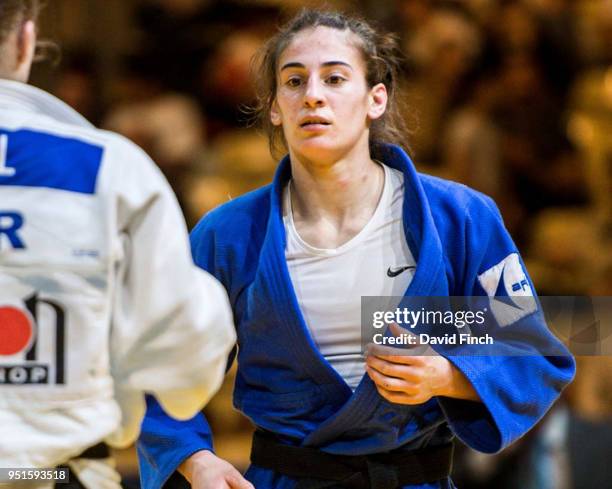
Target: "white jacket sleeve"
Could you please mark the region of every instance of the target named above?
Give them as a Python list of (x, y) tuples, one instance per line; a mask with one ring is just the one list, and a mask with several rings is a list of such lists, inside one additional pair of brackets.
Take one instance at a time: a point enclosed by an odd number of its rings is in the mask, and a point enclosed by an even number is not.
[(121, 140), (105, 157), (110, 162), (107, 182), (101, 181), (116, 198), (116, 213), (109, 224), (115, 228), (117, 259), (115, 267), (111, 333), (111, 365), (117, 398), (122, 410), (122, 429), (107, 441), (115, 445), (126, 445), (136, 438), (145, 410), (144, 393), (152, 393), (168, 413), (176, 418), (188, 418), (196, 414), (219, 388), (224, 375), (227, 357), (236, 340), (228, 299), (225, 290), (212, 276), (195, 266), (191, 256), (186, 227), (175, 197), (169, 185), (148, 157), (130, 143)]

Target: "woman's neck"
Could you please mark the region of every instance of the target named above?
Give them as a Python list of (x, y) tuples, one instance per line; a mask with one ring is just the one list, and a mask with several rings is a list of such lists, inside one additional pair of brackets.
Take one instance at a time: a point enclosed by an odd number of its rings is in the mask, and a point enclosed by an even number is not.
[(384, 169), (370, 158), (369, 152), (361, 152), (360, 156), (350, 155), (336, 161), (324, 163), (305, 160), (294, 154), (291, 155), (292, 176), (291, 189), (291, 202), (294, 222), (303, 239), (315, 246), (325, 247), (336, 247), (347, 241), (359, 232), (373, 215), (379, 201), (384, 184)]

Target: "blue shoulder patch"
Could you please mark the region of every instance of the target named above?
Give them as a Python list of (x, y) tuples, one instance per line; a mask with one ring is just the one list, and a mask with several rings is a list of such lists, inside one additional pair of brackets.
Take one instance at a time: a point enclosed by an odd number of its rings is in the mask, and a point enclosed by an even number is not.
[(58, 136), (31, 130), (10, 131), (0, 128), (0, 178), (0, 186), (13, 186), (44, 187), (86, 194), (94, 194), (103, 152), (103, 147), (81, 141), (75, 138)]

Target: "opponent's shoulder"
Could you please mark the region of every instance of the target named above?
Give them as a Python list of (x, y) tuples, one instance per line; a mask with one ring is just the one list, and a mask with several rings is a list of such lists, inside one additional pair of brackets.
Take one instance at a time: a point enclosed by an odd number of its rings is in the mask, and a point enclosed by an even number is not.
[(106, 164), (120, 166), (123, 170), (128, 172), (132, 170), (136, 172), (141, 171), (143, 167), (158, 170), (158, 167), (148, 154), (143, 149), (126, 137), (118, 133), (108, 130), (93, 128), (91, 137), (95, 137), (104, 148), (107, 155)]
[(37, 114), (28, 118), (21, 126), (22, 130), (29, 131), (36, 134), (44, 134), (61, 138), (74, 140), (98, 146), (105, 148), (111, 146), (115, 146), (128, 151), (137, 150), (137, 146), (126, 138), (116, 133), (98, 128), (92, 125), (85, 124), (79, 125), (60, 121), (48, 115), (42, 114)]
[(159, 167), (143, 149), (123, 135), (111, 131), (94, 128), (78, 128), (77, 130), (94, 140), (103, 148), (100, 175), (97, 188), (100, 193), (112, 195), (120, 195), (123, 200), (136, 207), (143, 205), (153, 197), (162, 195), (166, 198), (174, 199), (173, 191)]
[(136, 175), (144, 171), (146, 173), (157, 172), (157, 167), (148, 155), (138, 146), (127, 138), (115, 132), (97, 128), (91, 125), (78, 125), (59, 121), (50, 116), (37, 114), (27, 120), (20, 130), (27, 132), (32, 141), (40, 140), (42, 145), (48, 150), (53, 149), (54, 152), (68, 152), (68, 159), (72, 159), (80, 153), (74, 149), (76, 145), (82, 148), (87, 147), (96, 149), (102, 166), (106, 171), (114, 169), (126, 177), (131, 173)]

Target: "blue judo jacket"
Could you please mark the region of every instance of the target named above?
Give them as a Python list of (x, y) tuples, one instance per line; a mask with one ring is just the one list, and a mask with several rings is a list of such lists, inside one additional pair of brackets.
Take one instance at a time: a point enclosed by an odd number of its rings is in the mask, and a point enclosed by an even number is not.
[[(272, 184), (227, 203), (206, 215), (190, 235), (195, 262), (222, 282), (229, 294), (238, 336), (238, 369), (234, 392), (234, 406), (252, 420), (255, 425), (301, 443), (334, 454), (357, 455), (384, 452), (402, 446), (415, 449), (446, 443), (454, 436), (476, 450), (488, 453), (498, 452), (530, 429), (547, 411), (576, 372), (573, 358), (549, 331), (544, 321), (529, 314), (517, 318), (506, 330), (520, 334), (525, 327), (538, 344), (554, 345), (564, 356), (512, 356), (512, 345), (504, 356), (459, 356), (447, 357), (469, 379), (483, 402), (475, 402), (439, 397), (417, 406), (393, 404), (380, 396), (370, 378), (365, 374), (354, 393), (323, 357), (312, 340), (297, 302), (284, 255), (286, 238), (282, 219), (281, 192), (290, 177), (290, 163), (286, 157), (280, 164)], [(498, 290), (499, 268), (514, 261), (525, 278), (532, 285), (493, 200), (462, 185), (417, 173), (410, 159), (398, 146), (383, 146), (378, 159), (404, 173), (405, 192), (403, 212), (405, 236), (418, 265), (405, 296), (493, 296)], [(203, 414), (187, 421), (172, 420), (151, 397), (138, 446), (143, 488), (160, 488), (186, 457), (200, 449), (212, 449), (212, 435)], [(296, 481), (267, 469), (251, 466), (245, 476), (259, 489), (290, 489)], [(449, 480), (440, 483), (409, 487), (422, 489), (454, 487)]]

